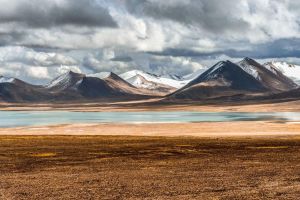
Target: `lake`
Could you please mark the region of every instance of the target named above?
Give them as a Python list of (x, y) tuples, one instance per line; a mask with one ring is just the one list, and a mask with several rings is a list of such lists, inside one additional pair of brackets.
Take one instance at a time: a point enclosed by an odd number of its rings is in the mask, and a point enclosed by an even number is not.
[(55, 125), (62, 124), (91, 123), (185, 123), (208, 122), (219, 122), (242, 121), (274, 121), (293, 122), (300, 121), (300, 113), (296, 112), (268, 112), (262, 113), (240, 112), (80, 112), (58, 111), (0, 111), (0, 127), (12, 127), (35, 126)]

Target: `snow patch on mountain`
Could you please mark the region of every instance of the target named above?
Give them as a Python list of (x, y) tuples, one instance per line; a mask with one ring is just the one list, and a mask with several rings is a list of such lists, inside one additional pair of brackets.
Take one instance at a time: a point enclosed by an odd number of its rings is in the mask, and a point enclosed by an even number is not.
[(156, 83), (149, 81), (146, 80), (146, 79), (139, 75), (135, 76), (131, 78), (126, 80), (128, 82), (134, 86), (138, 88), (148, 89), (152, 90), (156, 89), (157, 85)]
[(136, 87), (142, 88), (146, 88), (151, 89), (151, 86), (152, 88), (153, 84), (146, 83), (145, 81), (142, 81), (141, 77), (150, 82), (156, 83), (158, 84), (165, 85), (176, 88), (180, 88), (186, 85), (189, 81), (187, 80), (177, 80), (160, 76), (153, 74), (148, 73), (138, 70), (134, 70), (127, 72), (120, 75), (120, 77), (127, 81)]
[(217, 78), (218, 74), (219, 73), (214, 73), (221, 68), (225, 65), (226, 65), (226, 62), (224, 61), (222, 61), (218, 63), (211, 68), (210, 67), (209, 71), (207, 71), (208, 73), (206, 75), (207, 79), (212, 79)]
[(6, 77), (0, 76), (0, 83), (10, 83), (14, 82), (15, 79), (10, 77)]
[(84, 74), (80, 74), (70, 71), (68, 72), (63, 74), (59, 76), (55, 79), (45, 86), (43, 86), (47, 89), (53, 89), (61, 91), (66, 89), (72, 87), (76, 86), (79, 81), (83, 81), (82, 80), (85, 76)]
[(253, 77), (257, 80), (261, 80), (261, 76), (260, 78), (258, 71), (251, 65), (246, 62), (242, 61), (237, 63), (246, 73), (247, 73)]
[(62, 85), (62, 89), (66, 88), (68, 84), (71, 80), (70, 72), (66, 72), (68, 73), (65, 73), (59, 76), (55, 79), (45, 86), (45, 88), (51, 88), (56, 86), (62, 83), (63, 82), (64, 84)]
[(295, 65), (289, 64), (285, 62), (272, 61), (272, 62), (265, 63), (264, 66), (271, 71), (275, 73), (277, 73), (276, 69), (277, 70), (279, 71), (283, 74), (291, 79), (296, 83), (299, 85), (300, 85), (300, 67), (299, 65)]

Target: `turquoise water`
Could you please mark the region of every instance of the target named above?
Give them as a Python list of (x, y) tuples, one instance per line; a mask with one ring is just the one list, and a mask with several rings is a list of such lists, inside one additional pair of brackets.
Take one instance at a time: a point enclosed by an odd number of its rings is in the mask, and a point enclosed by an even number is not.
[(184, 123), (207, 122), (218, 122), (241, 121), (262, 121), (266, 120), (273, 121), (300, 121), (300, 113), (296, 112), (275, 112), (269, 113), (225, 112), (212, 112), (214, 113), (206, 112), (79, 112), (57, 111), (0, 111), (0, 127), (11, 127), (34, 126), (66, 124), (73, 123), (71, 124), (82, 123), (174, 123), (179, 122)]

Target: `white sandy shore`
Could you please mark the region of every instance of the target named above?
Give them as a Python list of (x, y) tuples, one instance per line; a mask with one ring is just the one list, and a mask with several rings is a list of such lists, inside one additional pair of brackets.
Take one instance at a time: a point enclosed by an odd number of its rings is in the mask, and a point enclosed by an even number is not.
[(247, 136), (275, 136), (300, 135), (300, 123), (285, 123), (263, 122), (214, 122), (210, 123), (183, 123), (161, 124), (70, 124), (53, 126), (35, 127), (7, 128), (0, 128), (0, 135), (118, 135), (141, 136), (184, 136), (207, 137), (229, 137), (236, 136), (234, 137)]

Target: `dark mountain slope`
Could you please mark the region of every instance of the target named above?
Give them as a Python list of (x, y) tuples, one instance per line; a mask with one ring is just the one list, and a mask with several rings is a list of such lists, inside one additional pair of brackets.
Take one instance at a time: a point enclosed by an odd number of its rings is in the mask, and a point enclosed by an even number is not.
[(67, 102), (76, 101), (98, 101), (110, 99), (115, 100), (150, 98), (150, 95), (145, 94), (142, 90), (136, 88), (119, 77), (115, 74), (111, 73), (103, 79), (95, 77), (87, 77), (87, 75), (75, 73), (70, 71), (56, 78), (45, 86), (35, 86), (17, 79), (8, 78), (4, 77), (0, 77), (0, 97), (1, 101), (12, 102), (56, 102), (69, 101)]
[(229, 61), (223, 61), (218, 63), (212, 67), (181, 89), (170, 95), (168, 98), (175, 99), (203, 99), (218, 98), (224, 96), (229, 96), (241, 94), (266, 92), (268, 89), (252, 76), (247, 73), (237, 65)]
[(18, 79), (11, 78), (7, 78), (5, 79), (10, 81), (4, 81), (0, 82), (0, 98), (2, 101), (11, 102), (24, 102), (28, 101), (31, 102), (40, 101), (44, 101), (48, 100), (51, 96), (43, 87), (39, 86), (35, 86), (22, 81)]
[(261, 82), (264, 87), (269, 89), (270, 91), (277, 92), (286, 91), (294, 89), (297, 87), (297, 84), (295, 83), (289, 78), (284, 75), (279, 71), (275, 69), (274, 68), (272, 72), (264, 66), (260, 64), (254, 60), (249, 58), (246, 58), (237, 64), (246, 72), (252, 76), (260, 82)]

